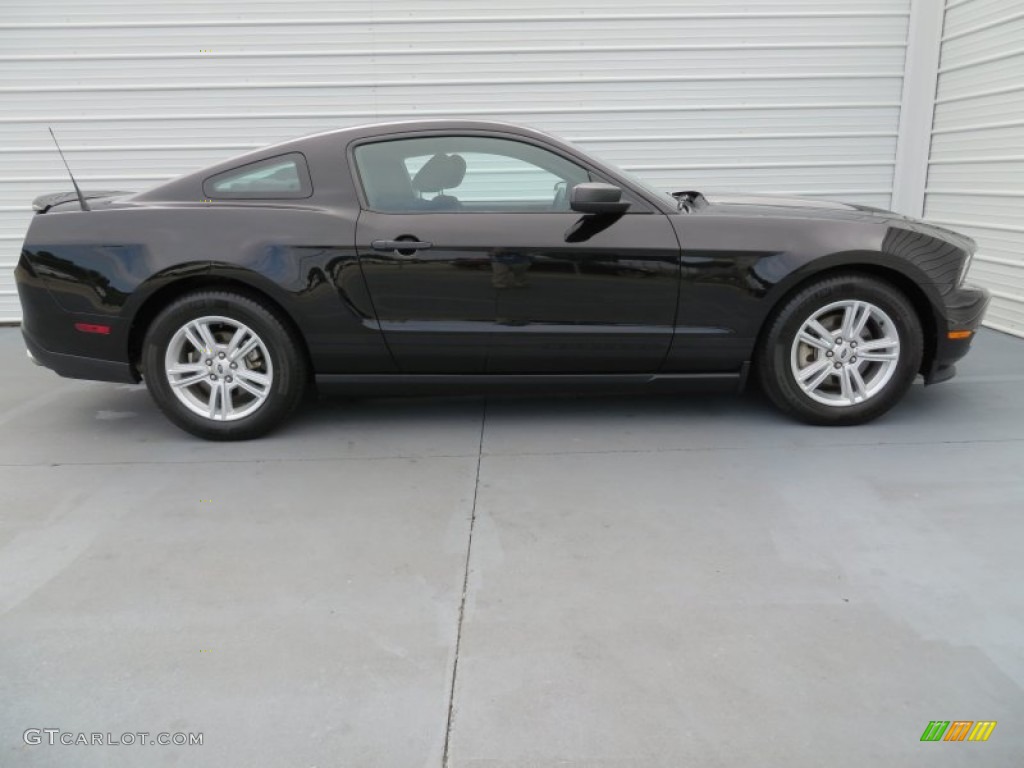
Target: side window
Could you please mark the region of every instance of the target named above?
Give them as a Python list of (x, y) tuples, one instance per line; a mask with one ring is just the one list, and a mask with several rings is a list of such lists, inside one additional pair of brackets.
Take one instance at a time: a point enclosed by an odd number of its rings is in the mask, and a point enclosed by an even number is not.
[(432, 211), (509, 212), (567, 211), (567, 189), (590, 179), (589, 173), (583, 168), (555, 153), (525, 142), (474, 136), (444, 136), (384, 141), (361, 145), (355, 149), (355, 162), (369, 208), (380, 212), (403, 213)]
[(203, 187), (204, 193), (210, 199), (278, 199), (305, 198), (312, 195), (312, 187), (305, 159), (301, 153), (291, 153), (251, 163), (204, 179)]

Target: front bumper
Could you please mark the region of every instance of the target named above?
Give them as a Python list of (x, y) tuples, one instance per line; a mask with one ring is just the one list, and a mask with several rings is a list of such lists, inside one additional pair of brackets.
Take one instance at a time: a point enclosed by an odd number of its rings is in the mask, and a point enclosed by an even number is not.
[[(989, 292), (983, 288), (971, 285), (964, 285), (951, 291), (943, 298), (943, 312), (937, 318), (935, 348), (929, 365), (922, 371), (926, 385), (939, 383), (953, 378), (956, 372), (955, 363), (966, 355), (969, 350), (974, 337), (974, 332), (980, 326), (990, 299)], [(949, 338), (949, 333), (955, 331), (972, 331), (971, 335), (966, 338)]]

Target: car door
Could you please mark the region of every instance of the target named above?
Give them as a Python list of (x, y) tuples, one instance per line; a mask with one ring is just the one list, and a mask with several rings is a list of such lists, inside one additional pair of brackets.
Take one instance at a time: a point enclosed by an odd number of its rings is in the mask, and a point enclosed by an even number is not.
[(433, 135), (362, 143), (352, 153), (365, 200), (356, 235), (361, 264), (383, 334), (401, 370), (412, 373), (612, 373), (656, 371), (671, 343), (679, 280), (679, 245), (669, 221), (636, 196), (626, 215), (583, 215), (569, 210), (568, 193), (572, 186), (592, 179), (590, 171), (546, 147), (510, 137)]

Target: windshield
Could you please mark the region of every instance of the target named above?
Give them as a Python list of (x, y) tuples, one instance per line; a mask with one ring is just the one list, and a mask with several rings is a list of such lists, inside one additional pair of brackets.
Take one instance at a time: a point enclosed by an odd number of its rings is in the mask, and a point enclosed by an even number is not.
[(664, 189), (654, 186), (649, 182), (639, 177), (634, 173), (626, 171), (619, 167), (607, 162), (602, 159), (602, 161), (613, 168), (620, 174), (636, 186), (646, 191), (653, 196), (658, 197), (662, 197), (670, 199), (674, 205), (679, 202), (673, 197), (672, 193)]

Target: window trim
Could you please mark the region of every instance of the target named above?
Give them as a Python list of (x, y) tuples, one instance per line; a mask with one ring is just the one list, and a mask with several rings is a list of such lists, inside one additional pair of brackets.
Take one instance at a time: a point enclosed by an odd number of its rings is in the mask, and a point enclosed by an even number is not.
[(549, 152), (585, 170), (594, 180), (613, 184), (623, 189), (624, 197), (628, 196), (632, 205), (625, 215), (645, 215), (659, 212), (645, 197), (637, 192), (633, 187), (596, 169), (582, 157), (565, 153), (557, 146), (522, 135), (490, 131), (434, 129), (363, 137), (350, 142), (345, 150), (357, 197), (361, 210), (381, 215), (402, 216), (467, 214), (472, 215), (581, 215), (574, 211), (503, 211), (469, 210), (449, 211), (427, 210), (400, 212), (378, 210), (370, 206), (365, 192), (360, 170), (355, 158), (355, 150), (364, 145), (421, 138), (448, 137), (490, 138), (527, 144)]
[[(303, 152), (297, 151), (291, 151), (254, 160), (224, 170), (204, 178), (202, 183), (203, 193), (206, 198), (214, 200), (283, 200), (306, 199), (312, 197), (314, 191), (307, 160)], [(218, 192), (213, 189), (216, 180), (229, 174), (235, 173), (248, 167), (274, 161), (282, 158), (294, 158), (300, 184), (300, 189), (294, 192), (281, 191), (277, 192), (250, 191), (244, 192)]]

